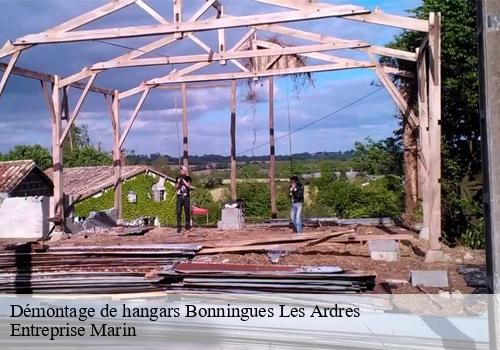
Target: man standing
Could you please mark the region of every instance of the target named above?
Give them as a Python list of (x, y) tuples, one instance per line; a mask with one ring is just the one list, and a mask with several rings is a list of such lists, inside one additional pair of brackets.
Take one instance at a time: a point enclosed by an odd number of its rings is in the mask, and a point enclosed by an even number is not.
[(298, 233), (303, 233), (302, 215), (302, 211), (304, 199), (304, 187), (299, 181), (298, 176), (292, 176), (290, 179), (289, 195), (292, 200), (291, 216), (291, 220), (294, 226), (294, 231)]
[(176, 177), (176, 186), (175, 184), (177, 201), (176, 203), (177, 225), (177, 232), (180, 233), (181, 231), (181, 222), (182, 210), (184, 207), (185, 221), (185, 227), (187, 231), (191, 228), (190, 223), (191, 215), (190, 198), (191, 182), (191, 178), (188, 174), (188, 168), (185, 166), (180, 167), (179, 176)]

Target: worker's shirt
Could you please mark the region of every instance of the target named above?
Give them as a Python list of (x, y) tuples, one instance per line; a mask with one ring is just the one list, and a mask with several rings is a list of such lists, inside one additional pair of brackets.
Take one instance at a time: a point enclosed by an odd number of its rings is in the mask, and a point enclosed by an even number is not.
[(300, 202), (300, 203), (304, 202), (304, 188), (302, 184), (298, 183), (293, 189), (290, 185), (289, 191), (289, 195), (291, 198), (293, 203), (297, 203)]
[(190, 176), (179, 176), (177, 177), (176, 178), (176, 194), (179, 196), (186, 197), (190, 195), (190, 188), (186, 186), (182, 180), (182, 179), (190, 184), (192, 180)]

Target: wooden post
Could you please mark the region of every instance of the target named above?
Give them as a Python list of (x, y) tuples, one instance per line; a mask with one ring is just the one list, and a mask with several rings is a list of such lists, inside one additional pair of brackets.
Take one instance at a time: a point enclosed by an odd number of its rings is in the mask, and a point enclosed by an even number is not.
[(423, 217), (423, 225), (418, 238), (429, 240), (430, 205), (429, 167), (430, 152), (429, 145), (429, 129), (428, 106), (428, 92), (427, 75), (426, 48), (423, 52), (417, 51), (417, 80), (418, 84), (419, 134), (419, 154), (418, 173), (420, 194)]
[(181, 85), (182, 103), (182, 115), (183, 137), (183, 165), (187, 167), (189, 162), (188, 161), (188, 134), (187, 111), (187, 100), (186, 83), (182, 83)]
[(231, 197), (234, 202), (237, 198), (237, 174), (236, 151), (236, 143), (235, 139), (236, 139), (235, 135), (236, 129), (236, 80), (231, 80), (231, 105), (230, 128), (231, 150)]
[(64, 202), (63, 179), (63, 162), (62, 145), (60, 140), (62, 124), (61, 115), (61, 101), (59, 84), (60, 80), (59, 76), (55, 75), (54, 78), (54, 84), (52, 94), (52, 104), (53, 108), (52, 119), (52, 148), (53, 170), (54, 197), (53, 204), (53, 212), (55, 220), (55, 227), (54, 232), (64, 232)]
[(441, 58), (441, 49), (440, 26), (441, 18), (440, 14), (431, 12), (429, 16), (429, 83), (429, 126), (430, 148), (429, 171), (430, 193), (430, 209), (429, 236), (430, 248), (426, 255), (426, 262), (444, 261), (445, 257), (442, 251), (440, 242), (441, 232), (441, 127), (440, 123), (441, 115), (441, 74), (440, 70)]
[(270, 158), (269, 177), (270, 181), (271, 203), (271, 208), (272, 218), (277, 218), (276, 197), (275, 169), (275, 149), (274, 126), (274, 89), (273, 78), (272, 76), (268, 78), (269, 88), (269, 125), (270, 147)]
[(120, 128), (119, 105), (118, 92), (116, 89), (113, 96), (112, 104), (113, 136), (113, 159), (114, 181), (114, 208), (117, 212), (117, 224), (122, 224), (122, 189), (121, 182), (122, 184), (121, 173), (121, 159), (120, 136)]

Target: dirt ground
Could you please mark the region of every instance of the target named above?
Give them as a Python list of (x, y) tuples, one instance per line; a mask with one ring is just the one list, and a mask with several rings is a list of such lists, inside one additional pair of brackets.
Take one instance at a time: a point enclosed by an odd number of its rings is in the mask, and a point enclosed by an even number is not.
[[(389, 293), (393, 294), (412, 293), (436, 293), (440, 291), (435, 288), (417, 288), (408, 283), (410, 271), (415, 270), (448, 270), (450, 286), (449, 292), (467, 294), (472, 292), (472, 288), (467, 286), (462, 276), (458, 272), (458, 268), (463, 265), (485, 265), (485, 252), (478, 250), (468, 250), (462, 247), (449, 248), (444, 246), (444, 252), (449, 257), (449, 261), (445, 263), (425, 263), (424, 258), (429, 242), (416, 239), (401, 241), (399, 245), (401, 258), (398, 262), (371, 261), (367, 244), (322, 243), (311, 247), (300, 248), (284, 256), (279, 260), (278, 264), (316, 266), (321, 265), (338, 266), (346, 270), (361, 270), (367, 272), (375, 273), (377, 284), (374, 293)], [(50, 243), (52, 245), (112, 245), (135, 244), (174, 243), (206, 243), (223, 240), (227, 241), (253, 238), (268, 237), (279, 234), (290, 233), (289, 228), (274, 228), (250, 227), (244, 230), (236, 231), (220, 231), (214, 228), (196, 228), (177, 234), (174, 228), (155, 228), (141, 236), (119, 236), (124, 232), (124, 228), (117, 228), (107, 231), (81, 233), (59, 241)], [(232, 253), (230, 254), (198, 255), (193, 261), (253, 264), (273, 264), (265, 253)], [(413, 232), (400, 227), (358, 226), (332, 226), (320, 228), (306, 228), (305, 233), (345, 230), (347, 228), (355, 229), (357, 234), (375, 234), (408, 233)]]

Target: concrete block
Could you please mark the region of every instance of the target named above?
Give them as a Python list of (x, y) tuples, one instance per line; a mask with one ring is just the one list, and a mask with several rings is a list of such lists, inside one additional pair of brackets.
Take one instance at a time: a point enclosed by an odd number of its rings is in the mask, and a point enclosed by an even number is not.
[(429, 227), (424, 227), (426, 226), (422, 227), (419, 233), (419, 239), (428, 240), (429, 240)]
[(394, 252), (398, 250), (398, 243), (394, 240), (373, 240), (368, 242), (369, 250), (372, 252)]
[(441, 288), (449, 288), (448, 273), (444, 270), (435, 270), (431, 271), (411, 271), (411, 275), (410, 277), (412, 286), (436, 287)]
[(48, 220), (49, 214), (49, 197), (42, 196), (36, 197), (10, 197), (3, 199), (0, 205), (0, 238), (8, 238), (37, 239), (45, 237), (49, 231), (49, 224)]
[(377, 261), (397, 262), (400, 258), (400, 254), (399, 251), (385, 252), (380, 252), (375, 251), (371, 252), (371, 259)]

